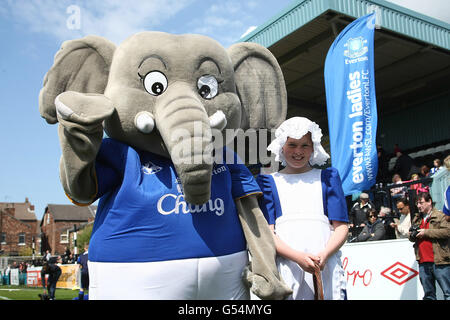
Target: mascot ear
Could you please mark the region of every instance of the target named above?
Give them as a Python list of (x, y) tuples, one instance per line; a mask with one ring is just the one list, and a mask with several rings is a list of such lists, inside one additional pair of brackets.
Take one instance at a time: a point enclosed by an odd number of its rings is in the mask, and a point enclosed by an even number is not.
[(232, 61), (234, 68), (237, 93), (240, 98), (243, 108), (242, 113), (241, 128), (245, 130), (249, 128), (259, 129), (262, 128), (272, 129), (277, 127), (285, 120), (287, 111), (287, 94), (283, 75), (280, 67), (276, 59), (269, 50), (262, 46), (255, 43), (247, 43), (243, 42), (232, 45), (228, 50), (229, 55)]
[(65, 41), (55, 56), (53, 65), (44, 77), (43, 86), (40, 92), (39, 99), (39, 108), (41, 116), (49, 123), (53, 124), (57, 122), (56, 112), (54, 103), (56, 96), (65, 91), (74, 91), (82, 93), (98, 93), (103, 94), (108, 81), (109, 71), (116, 46), (111, 42), (102, 37), (94, 36), (87, 36), (81, 39)]

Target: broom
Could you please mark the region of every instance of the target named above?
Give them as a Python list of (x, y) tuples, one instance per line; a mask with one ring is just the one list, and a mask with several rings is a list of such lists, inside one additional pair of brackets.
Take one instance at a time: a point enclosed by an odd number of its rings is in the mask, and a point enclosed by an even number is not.
[(313, 272), (314, 295), (314, 300), (324, 300), (323, 285), (322, 281), (321, 274), (320, 270)]

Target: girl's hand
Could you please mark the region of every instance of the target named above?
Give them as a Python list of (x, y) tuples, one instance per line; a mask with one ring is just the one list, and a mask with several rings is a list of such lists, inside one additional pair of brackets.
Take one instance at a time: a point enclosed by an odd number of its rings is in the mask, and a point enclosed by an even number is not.
[(318, 266), (322, 272), (324, 268), (329, 257), (324, 251), (323, 251), (318, 254), (319, 262)]
[(307, 272), (312, 274), (317, 271), (319, 271), (319, 257), (316, 256), (311, 254), (299, 252), (296, 257), (295, 262), (297, 262), (302, 269)]

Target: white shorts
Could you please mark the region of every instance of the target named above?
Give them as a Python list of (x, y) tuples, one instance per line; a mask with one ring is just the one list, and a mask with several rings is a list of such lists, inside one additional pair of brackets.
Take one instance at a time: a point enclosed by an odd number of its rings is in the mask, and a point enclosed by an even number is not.
[(122, 263), (88, 262), (90, 282), (89, 293), (89, 299), (96, 300), (139, 300), (150, 299), (173, 300), (236, 300), (249, 299), (249, 290), (243, 285), (241, 273), (248, 262), (247, 250), (232, 254), (218, 257), (196, 258), (155, 262), (133, 263)]

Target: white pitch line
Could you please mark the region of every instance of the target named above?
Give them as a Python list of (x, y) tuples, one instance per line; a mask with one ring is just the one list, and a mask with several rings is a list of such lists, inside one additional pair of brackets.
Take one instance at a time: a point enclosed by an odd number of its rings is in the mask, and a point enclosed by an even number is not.
[(18, 291), (22, 289), (0, 289), (0, 290), (12, 292), (10, 291)]

